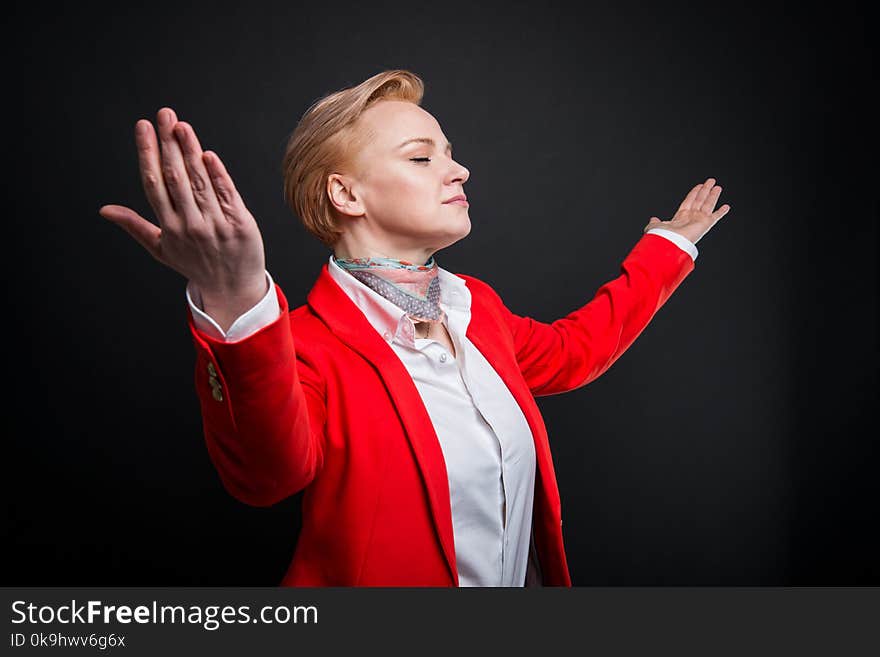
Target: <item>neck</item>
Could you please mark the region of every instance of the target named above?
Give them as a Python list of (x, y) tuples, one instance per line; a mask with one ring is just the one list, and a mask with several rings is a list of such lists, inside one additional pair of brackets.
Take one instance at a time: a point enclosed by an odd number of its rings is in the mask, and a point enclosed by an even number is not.
[(429, 260), (436, 250), (431, 248), (394, 248), (356, 244), (349, 244), (341, 240), (334, 248), (334, 256), (338, 259), (347, 259), (377, 257), (394, 259), (421, 265)]

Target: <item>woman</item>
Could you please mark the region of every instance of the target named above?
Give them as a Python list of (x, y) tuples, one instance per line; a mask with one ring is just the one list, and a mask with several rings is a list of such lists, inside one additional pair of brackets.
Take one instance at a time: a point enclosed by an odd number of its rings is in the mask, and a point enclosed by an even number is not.
[(420, 106), (424, 85), (412, 72), (391, 69), (321, 99), (308, 109), (290, 138), (283, 165), (285, 197), (306, 228), (333, 251), (303, 305), (290, 311), (285, 296), (266, 271), (261, 233), (216, 153), (202, 150), (193, 129), (166, 107), (158, 112), (158, 143), (150, 121), (137, 121), (136, 138), (145, 193), (158, 218), (158, 227), (124, 206), (104, 205), (99, 213), (128, 231), (153, 257), (186, 276), (192, 338), (198, 355), (195, 373), (208, 451), (228, 492), (247, 504), (267, 507), (303, 490), (303, 522), (296, 550), (282, 584), (312, 586), (474, 586), (571, 585), (562, 539), (560, 503), (547, 434), (534, 397), (579, 389), (600, 375), (627, 349), (694, 265), (696, 243), (730, 208), (714, 209), (721, 191), (712, 178), (690, 190), (672, 221), (652, 218), (622, 266), (622, 275), (604, 285), (588, 304), (550, 325), (512, 313), (486, 282), (439, 268), (434, 254), (470, 234), (470, 219), (464, 188), (470, 172), (453, 159), (451, 147), (435, 118)]

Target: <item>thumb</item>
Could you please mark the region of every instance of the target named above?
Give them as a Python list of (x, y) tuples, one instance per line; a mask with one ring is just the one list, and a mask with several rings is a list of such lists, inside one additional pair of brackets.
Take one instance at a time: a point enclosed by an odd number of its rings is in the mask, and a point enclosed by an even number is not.
[(651, 216), (649, 222), (644, 229), (645, 232), (653, 228), (658, 227), (663, 223), (659, 218)]
[(161, 229), (129, 208), (117, 205), (104, 205), (99, 210), (99, 215), (121, 227), (127, 232), (151, 254), (154, 258), (159, 259)]

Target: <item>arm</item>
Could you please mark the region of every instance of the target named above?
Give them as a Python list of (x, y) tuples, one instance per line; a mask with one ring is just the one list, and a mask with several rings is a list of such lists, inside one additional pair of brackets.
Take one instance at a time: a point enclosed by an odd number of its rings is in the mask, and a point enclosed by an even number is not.
[(241, 341), (229, 342), (211, 336), (197, 329), (191, 311), (189, 315), (189, 325), (196, 350), (195, 382), (203, 419), (204, 433), (209, 454), (227, 491), (242, 502), (256, 506), (270, 506), (306, 487), (321, 468), (323, 461), (323, 430), (326, 414), (324, 383), (314, 365), (298, 355), (294, 345), (287, 302), (280, 288), (274, 287), (281, 316)]
[[(158, 112), (158, 139), (150, 121), (139, 120), (134, 127), (143, 190), (158, 219), (158, 226), (126, 206), (104, 205), (98, 213), (125, 230), (158, 261), (183, 275), (190, 283), (215, 334), (198, 329), (191, 310), (188, 321), (197, 352), (196, 381), (209, 452), (227, 489), (237, 498), (251, 505), (269, 505), (306, 486), (321, 465), (320, 437), (324, 421), (323, 384), (315, 369), (295, 352), (286, 300), (267, 275), (262, 239), (256, 221), (244, 203), (219, 156), (211, 151), (203, 151), (191, 125), (180, 121), (169, 107)], [(237, 321), (262, 304), (269, 292), (277, 293), (278, 311), (265, 322), (251, 325), (255, 333), (232, 341)]]
[(234, 320), (227, 330), (223, 330), (216, 320), (204, 311), (201, 292), (191, 281), (186, 287), (186, 297), (195, 327), (208, 336), (228, 342), (240, 341), (276, 320), (280, 314), (280, 308), (272, 276), (266, 271), (266, 278), (268, 289), (265, 295), (256, 305)]
[(577, 389), (591, 382), (607, 370), (634, 341), (684, 278), (693, 270), (694, 264), (690, 255), (668, 240), (657, 235), (648, 234), (643, 236), (622, 263), (620, 275), (602, 286), (588, 303), (565, 317), (548, 324), (511, 312), (491, 288), (486, 286), (501, 312), (513, 337), (515, 353), (521, 371), (534, 396), (553, 395)]
[(618, 277), (602, 286), (590, 302), (563, 318), (548, 324), (512, 313), (488, 285), (512, 334), (517, 361), (529, 388), (535, 396), (558, 394), (582, 387), (604, 373), (631, 345), (682, 281), (694, 268), (697, 241), (731, 209), (727, 204), (713, 212), (721, 191), (712, 177), (695, 186), (685, 198), (672, 220), (664, 222), (653, 216), (644, 230), (644, 235), (624, 260)]
[(689, 254), (694, 262), (698, 256), (699, 252), (695, 244), (688, 239), (670, 230), (659, 228), (652, 228), (645, 231), (645, 234), (656, 234), (668, 239), (674, 243), (680, 248)]

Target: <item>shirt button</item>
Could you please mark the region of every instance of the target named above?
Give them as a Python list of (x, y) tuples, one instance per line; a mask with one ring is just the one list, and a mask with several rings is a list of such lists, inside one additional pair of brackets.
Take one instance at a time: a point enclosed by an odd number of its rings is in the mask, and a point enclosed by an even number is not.
[(447, 356), (444, 352), (444, 354), (441, 354), (439, 359), (440, 359), (441, 362), (446, 362), (447, 358)]

